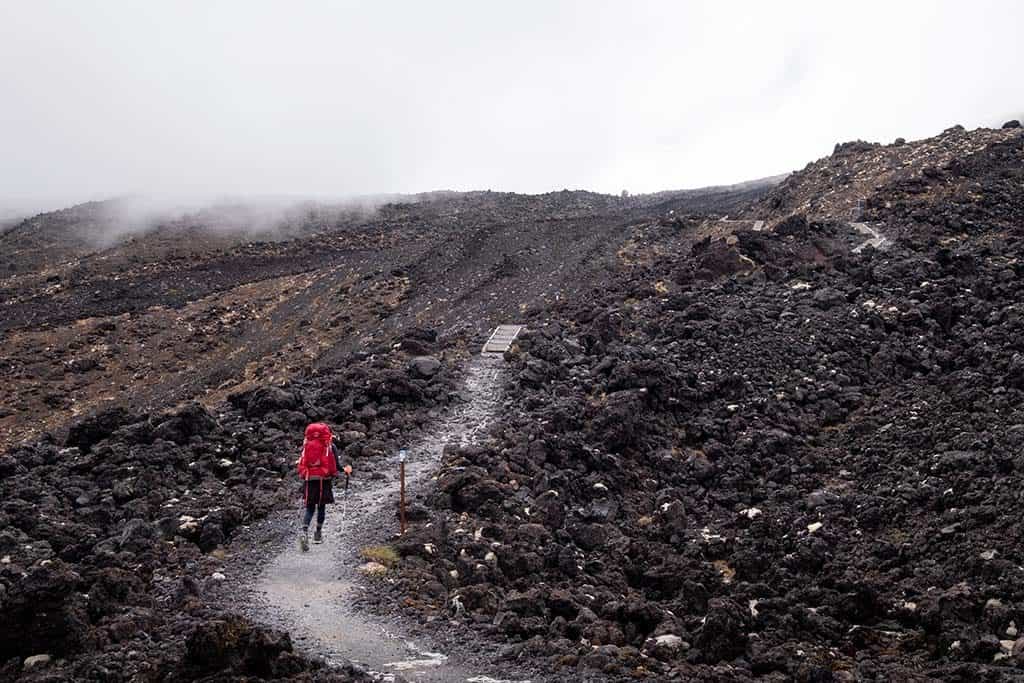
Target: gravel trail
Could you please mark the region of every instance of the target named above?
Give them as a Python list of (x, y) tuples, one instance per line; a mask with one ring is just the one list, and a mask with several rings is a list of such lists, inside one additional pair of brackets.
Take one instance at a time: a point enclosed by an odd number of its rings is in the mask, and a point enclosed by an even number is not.
[[(268, 521), (269, 526), (284, 530), (285, 541), (279, 552), (263, 566), (250, 597), (250, 609), (261, 621), (290, 632), (299, 650), (330, 660), (352, 660), (385, 681), (394, 680), (396, 674), (415, 681), (498, 681), (456, 655), (439, 651), (437, 646), (407, 637), (399, 620), (371, 615), (353, 607), (373, 583), (356, 570), (363, 561), (359, 556), (359, 548), (387, 539), (387, 524), (395, 524), (392, 506), (397, 500), (399, 485), (396, 463), (380, 480), (354, 481), (345, 500), (341, 485), (336, 487), (337, 504), (329, 507), (323, 545), (311, 545), (308, 553), (298, 549), (299, 511), (285, 511)], [(406, 471), (406, 488), (411, 492), (427, 488), (439, 464), (446, 443), (472, 443), (482, 436), (501, 404), (498, 381), (505, 363), (500, 355), (477, 356), (468, 364), (461, 404), (442, 417), (428, 434), (410, 447)]]
[(863, 222), (854, 222), (849, 225), (860, 234), (868, 238), (865, 241), (853, 249), (853, 253), (859, 253), (869, 246), (879, 250), (887, 249), (890, 241), (878, 230), (867, 223)]

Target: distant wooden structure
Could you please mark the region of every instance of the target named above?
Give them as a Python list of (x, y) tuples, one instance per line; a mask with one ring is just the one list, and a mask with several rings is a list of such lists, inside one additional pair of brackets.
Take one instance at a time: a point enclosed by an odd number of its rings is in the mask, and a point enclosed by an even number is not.
[(505, 324), (496, 327), (485, 344), (482, 349), (482, 353), (487, 354), (501, 354), (507, 351), (511, 346), (514, 341), (525, 328), (521, 325)]

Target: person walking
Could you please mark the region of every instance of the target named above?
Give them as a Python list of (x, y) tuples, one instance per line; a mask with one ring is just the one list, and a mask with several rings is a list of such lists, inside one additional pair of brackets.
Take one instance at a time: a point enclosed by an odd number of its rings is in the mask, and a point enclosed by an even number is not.
[[(332, 479), (339, 474), (337, 456), (333, 443), (333, 437), (330, 427), (323, 423), (312, 423), (306, 427), (302, 454), (297, 462), (298, 472), (303, 482), (303, 499), (305, 508), (299, 548), (304, 551), (308, 550), (309, 540), (309, 526), (315, 514), (317, 522), (312, 542), (317, 544), (322, 543), (322, 529), (326, 516), (326, 505), (334, 502)], [(346, 464), (342, 470), (347, 478), (352, 472), (351, 465)]]

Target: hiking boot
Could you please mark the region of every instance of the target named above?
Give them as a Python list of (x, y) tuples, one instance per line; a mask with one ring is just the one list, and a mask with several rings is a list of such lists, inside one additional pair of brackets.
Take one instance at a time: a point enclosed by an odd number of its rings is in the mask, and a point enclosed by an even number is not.
[(309, 540), (308, 529), (302, 531), (299, 538), (299, 545), (300, 551), (305, 552), (309, 550)]
[(317, 528), (314, 533), (313, 540), (314, 544), (318, 544), (322, 543), (322, 533), (320, 528)]

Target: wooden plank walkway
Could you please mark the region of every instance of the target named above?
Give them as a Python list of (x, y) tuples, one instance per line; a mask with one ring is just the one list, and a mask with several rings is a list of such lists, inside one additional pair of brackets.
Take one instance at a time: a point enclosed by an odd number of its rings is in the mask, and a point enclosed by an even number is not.
[(890, 242), (880, 231), (872, 227), (867, 222), (851, 222), (849, 225), (859, 233), (869, 238), (858, 246), (853, 249), (853, 253), (860, 253), (863, 249), (869, 245), (878, 250), (883, 250), (887, 248)]
[(497, 326), (483, 347), (482, 353), (486, 354), (493, 353), (499, 354), (503, 353), (509, 349), (514, 341), (523, 330), (525, 326), (508, 324)]

